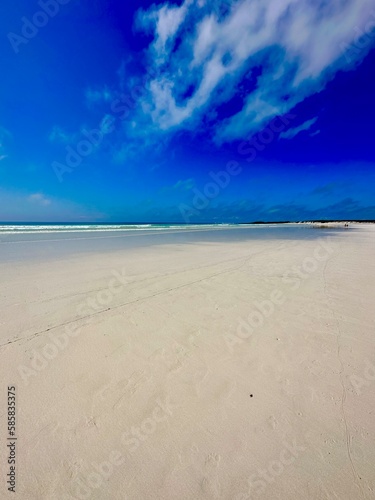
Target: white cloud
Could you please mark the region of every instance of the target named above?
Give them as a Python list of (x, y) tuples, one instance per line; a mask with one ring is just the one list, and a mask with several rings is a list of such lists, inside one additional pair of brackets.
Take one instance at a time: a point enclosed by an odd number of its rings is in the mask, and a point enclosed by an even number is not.
[(63, 129), (62, 128), (58, 126), (54, 126), (51, 131), (48, 138), (50, 142), (56, 142), (60, 143), (67, 144), (72, 141), (73, 137), (67, 133), (63, 131)]
[(29, 195), (28, 198), (27, 198), (29, 202), (35, 203), (42, 206), (48, 206), (51, 204), (51, 200), (43, 194), (41, 193), (36, 193)]
[(90, 107), (94, 104), (98, 103), (103, 102), (107, 103), (112, 101), (113, 99), (113, 94), (109, 88), (105, 86), (105, 87), (98, 89), (94, 89), (90, 88), (86, 89), (85, 94), (86, 104)]
[(58, 198), (46, 195), (40, 192), (34, 193), (28, 193), (11, 190), (5, 190), (0, 187), (0, 220), (7, 221), (32, 221), (36, 222), (57, 221), (103, 220), (107, 217), (105, 214), (87, 208), (72, 201)]
[(284, 132), (281, 133), (279, 137), (282, 139), (291, 139), (300, 133), (300, 132), (309, 130), (316, 122), (317, 121), (317, 117), (313, 118), (313, 119), (306, 121), (297, 127), (288, 129)]
[(153, 46), (158, 62), (160, 63), (164, 61), (168, 54), (168, 45), (174, 40), (179, 28), (183, 22), (187, 13), (189, 7), (193, 2), (193, 0), (185, 0), (181, 6), (171, 6), (165, 4), (158, 8), (153, 7), (148, 11), (140, 10), (138, 18), (138, 26), (144, 29), (154, 29), (155, 35)]
[[(353, 62), (362, 60), (375, 40), (375, 18), (372, 0), (332, 0), (328, 2), (321, 0), (271, 0), (264, 2), (257, 0), (241, 0), (224, 3), (230, 6), (224, 14), (219, 12), (220, 2), (186, 1), (179, 7), (166, 4), (139, 12), (138, 25), (148, 30), (153, 29), (154, 40), (150, 47), (150, 63), (159, 74), (149, 84), (149, 97), (142, 99), (143, 110), (150, 113), (155, 126), (163, 130), (194, 126), (209, 112), (223, 102), (230, 100), (236, 93), (238, 84), (255, 68), (263, 68), (254, 87), (249, 89), (241, 110), (216, 125), (216, 140), (220, 142), (234, 140), (258, 131), (277, 114), (286, 112), (310, 95), (322, 89), (339, 69), (351, 69), (345, 49), (349, 44), (355, 43)], [(182, 42), (176, 45), (177, 33)], [(358, 42), (358, 36), (361, 31), (364, 36)]]

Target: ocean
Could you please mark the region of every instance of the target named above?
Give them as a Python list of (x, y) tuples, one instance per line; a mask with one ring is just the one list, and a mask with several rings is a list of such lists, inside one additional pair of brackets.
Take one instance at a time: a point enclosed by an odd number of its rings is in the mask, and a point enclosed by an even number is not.
[(33, 224), (29, 223), (11, 224), (3, 224), (0, 224), (0, 235), (40, 233), (66, 233), (89, 232), (104, 232), (108, 231), (112, 232), (125, 231), (150, 231), (171, 230), (175, 229), (184, 230), (199, 229), (221, 227), (225, 227), (236, 226), (236, 224), (150, 224), (145, 223), (135, 224), (83, 224), (63, 223), (59, 224), (53, 223)]

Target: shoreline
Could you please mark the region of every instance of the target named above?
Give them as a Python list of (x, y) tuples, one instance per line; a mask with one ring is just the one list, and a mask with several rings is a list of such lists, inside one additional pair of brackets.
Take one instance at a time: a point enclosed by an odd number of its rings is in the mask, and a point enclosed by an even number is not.
[[(286, 224), (284, 225), (254, 225), (214, 226), (199, 228), (189, 226), (182, 229), (175, 229), (165, 228), (155, 231), (151, 228), (144, 230), (140, 229), (124, 231), (76, 231), (16, 232), (9, 234), (0, 234), (0, 266), (10, 261), (16, 262), (46, 260), (51, 261), (75, 255), (94, 254), (102, 254), (105, 259), (106, 252), (128, 252), (132, 250), (153, 246), (168, 245), (198, 244), (202, 242), (211, 243), (227, 243), (233, 241), (241, 241), (250, 243), (261, 240), (264, 238), (273, 240), (292, 239), (298, 240), (307, 238), (316, 239), (329, 233), (333, 235), (347, 229), (342, 226), (332, 226), (321, 228), (317, 228), (309, 224)], [(361, 229), (358, 227), (349, 227), (350, 232)]]

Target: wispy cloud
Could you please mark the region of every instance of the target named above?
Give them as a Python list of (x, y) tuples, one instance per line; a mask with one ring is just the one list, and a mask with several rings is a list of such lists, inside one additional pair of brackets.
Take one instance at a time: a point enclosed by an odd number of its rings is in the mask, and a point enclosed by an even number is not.
[(48, 138), (50, 142), (55, 142), (60, 143), (67, 144), (71, 142), (73, 138), (73, 136), (64, 131), (61, 127), (55, 125), (49, 134)]
[(112, 101), (113, 99), (113, 94), (109, 88), (107, 86), (103, 88), (94, 89), (90, 88), (86, 89), (85, 94), (85, 98), (86, 102), (89, 107), (94, 104), (102, 102), (107, 103)]
[[(362, 203), (352, 198), (347, 197), (335, 203), (327, 203), (318, 208), (313, 207), (300, 203), (287, 202), (283, 203), (270, 205), (246, 199), (230, 203), (220, 202), (210, 205), (201, 211), (198, 215), (192, 214), (190, 218), (191, 223), (214, 220), (229, 222), (275, 221), (299, 221), (308, 220), (331, 219), (343, 220), (348, 219), (375, 219), (375, 205)], [(168, 220), (172, 220), (171, 216)]]
[(313, 118), (313, 119), (306, 121), (297, 127), (288, 129), (280, 134), (280, 139), (291, 139), (298, 135), (300, 132), (309, 130), (316, 122), (317, 121), (317, 117)]
[(40, 192), (30, 193), (2, 189), (0, 186), (0, 220), (5, 221), (22, 221), (29, 220), (46, 222), (47, 221), (69, 221), (92, 220), (103, 220), (107, 216), (97, 210), (89, 209), (72, 201), (51, 196), (45, 194)]
[(171, 5), (165, 4), (160, 7), (152, 6), (148, 11), (140, 10), (137, 17), (137, 23), (139, 28), (149, 32), (154, 30), (155, 38), (152, 47), (153, 51), (156, 56), (158, 63), (163, 63), (168, 56), (173, 48), (173, 43), (180, 27), (184, 21), (188, 12), (189, 6), (193, 4), (194, 0), (185, 0), (181, 6)]
[(11, 133), (6, 129), (2, 127), (0, 127), (0, 161), (1, 161), (8, 157), (8, 154), (6, 152), (5, 142), (10, 138), (11, 138)]
[(325, 184), (317, 187), (309, 193), (313, 196), (326, 197), (332, 197), (333, 193), (335, 192), (339, 192), (349, 188), (354, 185), (352, 181), (336, 181), (334, 182), (327, 183)]
[(183, 180), (178, 180), (175, 184), (171, 186), (167, 186), (162, 189), (165, 191), (189, 191), (195, 186), (195, 182), (194, 179), (190, 178), (189, 179)]
[(319, 134), (320, 134), (321, 130), (319, 129), (315, 131), (310, 133), (310, 135), (309, 133), (310, 137), (314, 137)]
[(51, 199), (47, 197), (44, 194), (40, 193), (36, 193), (29, 195), (28, 198), (27, 198), (29, 202), (35, 203), (42, 206), (49, 206), (51, 203)]
[[(343, 54), (343, 44), (350, 44), (357, 37), (356, 26), (364, 26), (373, 7), (373, 0), (336, 0), (331, 2), (304, 0), (270, 0), (266, 4), (255, 0), (239, 0), (231, 2), (216, 2), (185, 0), (179, 7), (166, 3), (138, 13), (137, 27), (153, 34), (154, 39), (149, 48), (150, 65), (157, 75), (149, 84), (149, 96), (141, 98), (143, 112), (148, 112), (155, 127), (162, 131), (170, 131), (179, 128), (193, 128), (205, 117), (210, 120), (209, 113), (223, 103), (231, 100), (246, 78), (252, 77), (254, 68), (262, 69), (243, 98), (241, 110), (220, 121), (211, 120), (217, 142), (231, 141), (258, 131), (276, 115), (287, 112), (310, 95), (322, 89), (339, 69), (349, 69), (348, 63)], [(367, 47), (356, 55), (357, 61), (361, 60), (371, 47), (369, 43)], [(217, 7), (222, 3), (223, 10)]]

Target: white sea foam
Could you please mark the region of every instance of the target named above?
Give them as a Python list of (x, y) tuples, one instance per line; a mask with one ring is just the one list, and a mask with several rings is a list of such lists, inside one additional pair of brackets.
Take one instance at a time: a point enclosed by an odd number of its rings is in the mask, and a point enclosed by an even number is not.
[(19, 234), (54, 233), (100, 232), (134, 231), (147, 230), (159, 231), (175, 229), (184, 230), (222, 226), (231, 226), (231, 224), (194, 224), (190, 225), (166, 224), (117, 224), (99, 225), (95, 224), (77, 225), (66, 224), (44, 225), (15, 225), (0, 225), (0, 234), (9, 235)]

